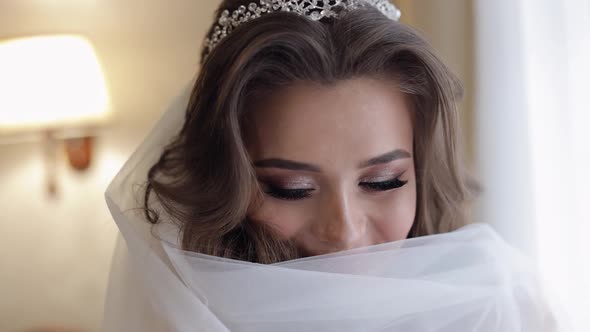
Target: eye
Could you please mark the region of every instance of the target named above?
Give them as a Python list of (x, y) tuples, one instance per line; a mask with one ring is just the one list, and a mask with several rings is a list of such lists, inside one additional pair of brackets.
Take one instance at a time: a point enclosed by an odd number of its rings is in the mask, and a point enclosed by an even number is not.
[(360, 185), (371, 191), (385, 191), (394, 189), (399, 188), (405, 185), (408, 181), (403, 181), (398, 178), (395, 178), (390, 180), (378, 182), (360, 182), (359, 185)]
[(264, 191), (268, 195), (279, 199), (286, 200), (298, 200), (303, 199), (309, 197), (314, 189), (287, 189), (274, 186), (267, 185)]

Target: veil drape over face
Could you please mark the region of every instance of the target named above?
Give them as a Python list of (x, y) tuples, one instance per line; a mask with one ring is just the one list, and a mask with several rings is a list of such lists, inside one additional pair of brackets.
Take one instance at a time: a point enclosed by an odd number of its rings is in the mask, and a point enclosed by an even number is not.
[(141, 208), (142, 192), (149, 168), (156, 162), (164, 147), (179, 131), (183, 123), (188, 97), (187, 93), (177, 98), (110, 184), (105, 195), (108, 206), (121, 234), (115, 251), (107, 296), (103, 330), (111, 332), (152, 331), (334, 331), (418, 331), (441, 332), (474, 331), (570, 331), (566, 316), (547, 296), (540, 284), (533, 265), (527, 258), (508, 245), (487, 224), (471, 224), (453, 232), (409, 239), (267, 265), (233, 260), (185, 251), (180, 248), (178, 227), (164, 219), (160, 224), (153, 226), (145, 219)]

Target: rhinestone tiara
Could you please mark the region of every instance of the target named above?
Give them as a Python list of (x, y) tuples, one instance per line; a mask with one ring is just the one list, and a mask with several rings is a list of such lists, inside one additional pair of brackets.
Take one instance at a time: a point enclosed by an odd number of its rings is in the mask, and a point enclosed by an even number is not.
[(401, 12), (388, 0), (296, 0), (259, 0), (258, 3), (252, 2), (246, 6), (242, 5), (232, 12), (226, 9), (221, 14), (210, 35), (204, 40), (204, 46), (207, 50), (205, 57), (210, 53), (221, 40), (226, 37), (238, 26), (244, 23), (260, 17), (265, 14), (278, 11), (291, 12), (308, 18), (315, 21), (320, 20), (325, 17), (338, 17), (340, 12), (352, 10), (367, 5), (375, 7), (387, 17), (396, 21), (400, 19)]

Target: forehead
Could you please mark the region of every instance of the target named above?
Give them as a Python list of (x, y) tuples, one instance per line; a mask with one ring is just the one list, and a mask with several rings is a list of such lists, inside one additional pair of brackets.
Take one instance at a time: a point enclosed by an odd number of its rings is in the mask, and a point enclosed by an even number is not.
[(395, 148), (405, 148), (411, 152), (413, 135), (410, 112), (406, 98), (392, 82), (366, 78), (358, 78), (338, 82), (330, 86), (307, 82), (300, 82), (260, 97), (251, 110), (250, 120), (245, 130), (248, 149), (254, 159), (269, 158), (283, 158), (320, 163), (329, 159), (343, 162), (347, 159), (357, 159), (387, 152)]

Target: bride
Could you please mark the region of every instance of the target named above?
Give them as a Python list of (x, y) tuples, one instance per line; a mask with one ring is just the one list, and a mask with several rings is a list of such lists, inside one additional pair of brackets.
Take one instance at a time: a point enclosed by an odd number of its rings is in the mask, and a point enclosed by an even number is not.
[(461, 159), (456, 104), (462, 93), (460, 83), (423, 39), (409, 27), (397, 22), (400, 12), (386, 0), (262, 0), (255, 2), (223, 0), (203, 46), (201, 69), (191, 92), (177, 99), (112, 182), (106, 192), (106, 201), (123, 237), (116, 250), (105, 309), (104, 331), (569, 331), (561, 313), (540, 285), (531, 263), (501, 240), (488, 225), (468, 222), (467, 212), (478, 186), (467, 174)]

